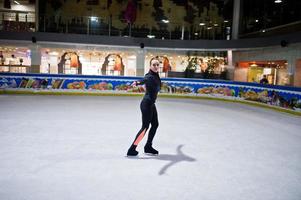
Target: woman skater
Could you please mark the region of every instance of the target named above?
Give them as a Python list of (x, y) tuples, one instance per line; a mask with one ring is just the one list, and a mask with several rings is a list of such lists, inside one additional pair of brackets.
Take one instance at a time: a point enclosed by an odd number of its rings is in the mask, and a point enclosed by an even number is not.
[(135, 150), (140, 141), (142, 140), (148, 129), (151, 123), (151, 127), (148, 134), (148, 138), (145, 146), (144, 147), (144, 152), (149, 154), (158, 155), (158, 151), (152, 147), (152, 142), (159, 124), (158, 121), (157, 111), (156, 109), (155, 102), (157, 98), (157, 95), (160, 90), (161, 86), (161, 81), (158, 73), (159, 69), (159, 62), (158, 58), (152, 58), (150, 61), (150, 69), (148, 73), (147, 73), (142, 81), (135, 81), (133, 84), (134, 86), (137, 85), (145, 84), (146, 88), (146, 91), (142, 101), (141, 102), (140, 107), (142, 114), (142, 126), (129, 149), (128, 148), (127, 156), (134, 156), (138, 155), (138, 151)]

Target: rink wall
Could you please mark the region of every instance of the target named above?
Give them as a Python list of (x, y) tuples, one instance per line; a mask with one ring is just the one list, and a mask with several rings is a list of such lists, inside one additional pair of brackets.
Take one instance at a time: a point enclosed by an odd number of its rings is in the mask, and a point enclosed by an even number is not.
[[(161, 96), (175, 97), (202, 98), (211, 98), (230, 101), (248, 102), (249, 104), (266, 105), (270, 107), (281, 108), (288, 110), (296, 111), (301, 113), (301, 88), (297, 87), (278, 86), (270, 85), (265, 85), (254, 83), (200, 79), (163, 78), (162, 79), (162, 85), (160, 93)], [(63, 94), (96, 95), (141, 95), (145, 91), (144, 86), (132, 87), (131, 83), (136, 80), (142, 79), (144, 77), (129, 77), (107, 76), (72, 75), (50, 74), (32, 74), (10, 73), (0, 73), (0, 89), (1, 93), (44, 94)]]

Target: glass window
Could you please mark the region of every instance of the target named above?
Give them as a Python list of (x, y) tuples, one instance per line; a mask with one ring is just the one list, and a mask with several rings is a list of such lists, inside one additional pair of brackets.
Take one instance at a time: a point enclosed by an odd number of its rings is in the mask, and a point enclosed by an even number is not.
[(18, 13), (18, 16), (19, 22), (26, 22), (26, 14), (24, 13)]
[(6, 12), (4, 14), (4, 20), (9, 21), (16, 21), (16, 13)]
[(35, 13), (28, 13), (27, 16), (27, 22), (35, 22)]

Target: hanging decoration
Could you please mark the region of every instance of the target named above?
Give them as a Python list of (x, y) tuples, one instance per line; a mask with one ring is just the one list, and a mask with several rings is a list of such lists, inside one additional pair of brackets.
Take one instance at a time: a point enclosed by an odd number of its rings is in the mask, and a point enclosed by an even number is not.
[(127, 7), (125, 11), (124, 18), (125, 19), (127, 23), (133, 23), (136, 19), (137, 10), (136, 7), (135, 2), (134, 4), (133, 0), (129, 0), (129, 3), (128, 1)]
[(167, 57), (163, 57), (163, 70), (161, 70), (165, 73), (171, 70), (171, 66), (169, 62), (169, 59)]
[(71, 54), (70, 59), (70, 67), (74, 67), (75, 68), (79, 67), (78, 56), (75, 54)]

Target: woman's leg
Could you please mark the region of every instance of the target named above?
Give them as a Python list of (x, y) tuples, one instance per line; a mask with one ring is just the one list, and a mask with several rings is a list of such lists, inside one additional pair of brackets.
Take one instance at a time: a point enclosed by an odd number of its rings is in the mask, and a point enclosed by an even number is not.
[(146, 144), (151, 146), (152, 144), (153, 139), (156, 133), (156, 131), (159, 125), (158, 118), (157, 110), (155, 104), (153, 104), (152, 109), (151, 127), (149, 132), (147, 142)]
[(158, 117), (156, 108), (155, 104), (153, 104), (152, 109), (151, 127), (151, 128), (148, 135), (148, 139), (146, 144), (144, 148), (144, 152), (146, 153), (153, 154), (159, 154), (159, 152), (155, 149), (152, 146), (152, 142), (154, 137), (156, 133), (156, 131), (159, 125), (158, 121)]
[(135, 156), (139, 153), (136, 150), (137, 145), (138, 145), (143, 138), (149, 127), (152, 117), (152, 111), (151, 106), (148, 102), (143, 100), (140, 105), (140, 107), (142, 115), (142, 126), (140, 130), (138, 132), (135, 138), (135, 139), (132, 144), (128, 151), (127, 155)]

